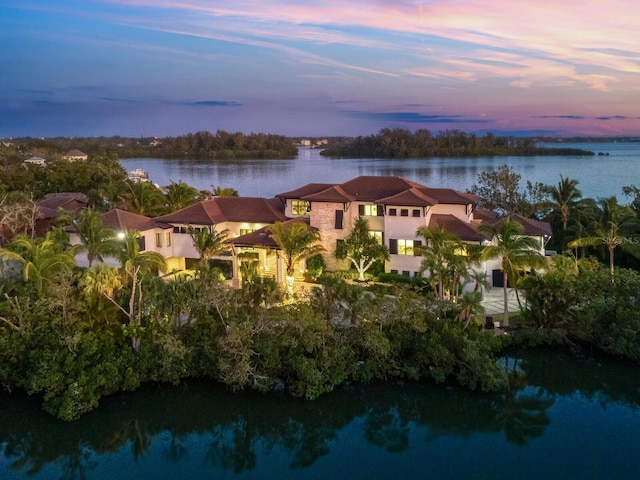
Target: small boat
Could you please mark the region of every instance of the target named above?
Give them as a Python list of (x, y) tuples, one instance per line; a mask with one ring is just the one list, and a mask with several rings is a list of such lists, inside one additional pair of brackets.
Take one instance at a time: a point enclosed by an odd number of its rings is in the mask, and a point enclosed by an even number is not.
[(128, 179), (133, 182), (136, 183), (148, 182), (150, 181), (148, 172), (141, 169), (135, 169), (133, 170), (128, 172)]

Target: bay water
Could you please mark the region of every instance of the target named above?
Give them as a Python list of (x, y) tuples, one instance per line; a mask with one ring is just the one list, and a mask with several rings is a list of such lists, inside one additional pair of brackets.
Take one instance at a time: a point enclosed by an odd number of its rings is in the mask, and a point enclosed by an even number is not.
[(322, 156), (319, 149), (300, 148), (297, 157), (293, 159), (253, 159), (234, 161), (228, 160), (174, 159), (144, 158), (122, 159), (121, 164), (129, 171), (139, 168), (149, 172), (151, 180), (161, 186), (181, 180), (200, 189), (210, 189), (214, 186), (230, 187), (236, 189), (243, 196), (272, 197), (277, 194), (292, 190), (308, 183), (342, 183), (360, 175), (384, 175), (401, 176), (433, 188), (452, 188), (464, 191), (477, 182), (478, 174), (484, 171), (492, 171), (506, 164), (522, 177), (523, 186), (528, 181), (552, 185), (557, 184), (562, 176), (578, 180), (584, 197), (598, 198), (616, 195), (623, 204), (626, 200), (622, 195), (622, 187), (628, 185), (640, 185), (640, 143), (633, 142), (603, 143), (553, 144), (545, 146), (575, 148), (593, 151), (597, 155), (587, 156), (518, 156), (463, 158), (427, 158), (405, 159), (355, 158), (333, 158)]

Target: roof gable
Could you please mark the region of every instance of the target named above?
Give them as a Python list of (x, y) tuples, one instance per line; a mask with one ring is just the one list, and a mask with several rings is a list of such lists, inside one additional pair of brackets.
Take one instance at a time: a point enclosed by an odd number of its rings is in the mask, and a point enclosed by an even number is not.
[(133, 213), (119, 209), (111, 209), (103, 215), (103, 225), (120, 231), (129, 230), (134, 230), (143, 231), (148, 230), (154, 227), (154, 220), (151, 218), (146, 216)]
[(490, 239), (488, 236), (478, 231), (475, 225), (463, 221), (451, 214), (432, 214), (429, 225), (429, 229), (433, 231), (438, 228), (442, 228), (446, 231), (454, 234), (463, 241), (478, 241), (478, 242)]
[(269, 223), (285, 219), (281, 201), (277, 198), (267, 199), (256, 197), (218, 197), (203, 201), (166, 215), (160, 216), (155, 220), (172, 223), (203, 225), (211, 225), (227, 221), (234, 222)]

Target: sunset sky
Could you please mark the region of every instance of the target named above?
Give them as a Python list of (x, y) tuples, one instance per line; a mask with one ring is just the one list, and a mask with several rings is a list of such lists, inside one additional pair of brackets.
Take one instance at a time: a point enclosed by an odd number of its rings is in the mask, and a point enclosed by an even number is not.
[(296, 136), (351, 135), (372, 134), (385, 127), (433, 130), (458, 129), (469, 132), (526, 135), (538, 134), (640, 135), (640, 3), (636, 0), (435, 0), (426, 1), (252, 0), (1, 0), (0, 5), (0, 137), (112, 135), (157, 137), (206, 130), (262, 132)]

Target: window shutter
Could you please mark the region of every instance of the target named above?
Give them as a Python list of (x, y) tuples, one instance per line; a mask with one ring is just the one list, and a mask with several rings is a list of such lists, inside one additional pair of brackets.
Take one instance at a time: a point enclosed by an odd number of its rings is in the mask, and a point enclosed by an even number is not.
[(335, 229), (343, 229), (343, 218), (344, 214), (343, 210), (336, 210), (335, 213)]
[(397, 239), (390, 239), (389, 242), (389, 250), (391, 254), (397, 254), (398, 252), (398, 243)]
[(383, 216), (384, 214), (384, 209), (383, 205), (378, 205), (377, 208), (377, 216)]
[(364, 205), (360, 205), (358, 207), (360, 217), (365, 215), (365, 207)]

